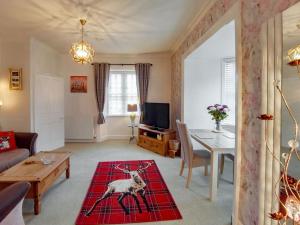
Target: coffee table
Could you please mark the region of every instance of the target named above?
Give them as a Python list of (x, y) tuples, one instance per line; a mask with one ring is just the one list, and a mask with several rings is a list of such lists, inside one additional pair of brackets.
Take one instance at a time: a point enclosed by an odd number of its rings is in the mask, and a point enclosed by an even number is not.
[[(31, 183), (31, 187), (26, 197), (26, 198), (34, 200), (34, 212), (36, 215), (40, 213), (41, 209), (41, 200), (42, 196), (51, 186), (63, 172), (66, 172), (66, 178), (68, 179), (70, 176), (70, 153), (66, 152), (41, 152), (35, 155), (34, 155), (5, 171), (0, 174), (0, 190), (3, 189), (13, 183), (21, 181), (26, 181)], [(46, 165), (42, 163), (41, 158), (52, 159), (52, 161), (50, 164)]]

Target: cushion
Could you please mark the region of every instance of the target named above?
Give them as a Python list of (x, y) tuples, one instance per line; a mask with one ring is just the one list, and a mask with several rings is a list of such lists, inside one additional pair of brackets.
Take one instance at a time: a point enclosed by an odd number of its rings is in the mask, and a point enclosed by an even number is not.
[(7, 169), (8, 169), (13, 166), (29, 157), (29, 153), (28, 149), (22, 149), (18, 148), (18, 149), (8, 151), (4, 151), (0, 153), (0, 173)]
[(16, 146), (15, 135), (13, 131), (0, 131), (0, 152), (3, 151), (11, 150), (16, 149)]

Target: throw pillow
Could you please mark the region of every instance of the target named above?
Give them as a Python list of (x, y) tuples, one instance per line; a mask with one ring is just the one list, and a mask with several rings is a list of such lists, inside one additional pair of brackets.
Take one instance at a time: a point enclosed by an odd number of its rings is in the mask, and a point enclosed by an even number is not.
[(15, 133), (12, 131), (0, 131), (0, 151), (4, 151), (16, 149)]

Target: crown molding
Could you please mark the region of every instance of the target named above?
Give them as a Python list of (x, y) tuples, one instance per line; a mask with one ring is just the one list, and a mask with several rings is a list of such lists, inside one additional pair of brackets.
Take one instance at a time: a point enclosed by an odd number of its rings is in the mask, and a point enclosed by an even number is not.
[(172, 54), (174, 54), (176, 51), (178, 49), (188, 36), (194, 29), (201, 20), (206, 14), (207, 11), (214, 5), (217, 0), (206, 0), (206, 1), (199, 11), (199, 13), (194, 17), (192, 21), (188, 26), (186, 30), (179, 36), (172, 46), (171, 49)]

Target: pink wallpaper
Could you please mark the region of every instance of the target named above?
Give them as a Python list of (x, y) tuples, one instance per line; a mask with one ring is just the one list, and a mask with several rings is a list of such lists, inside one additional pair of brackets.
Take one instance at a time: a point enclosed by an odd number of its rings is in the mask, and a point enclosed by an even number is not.
[(248, 225), (258, 224), (258, 203), (259, 175), (259, 160), (260, 138), (260, 121), (255, 118), (260, 115), (261, 99), (261, 62), (262, 56), (261, 52), (260, 33), (261, 26), (267, 19), (284, 10), (300, 0), (218, 0), (206, 14), (196, 27), (188, 36), (175, 53), (172, 58), (172, 123), (175, 128), (175, 119), (181, 118), (181, 95), (182, 73), (182, 57), (191, 47), (195, 43), (201, 38), (216, 21), (220, 19), (231, 6), (236, 2), (241, 1), (242, 47), (242, 104), (243, 109), (242, 126), (242, 139), (241, 168), (240, 199), (239, 212), (240, 220), (244, 225)]

